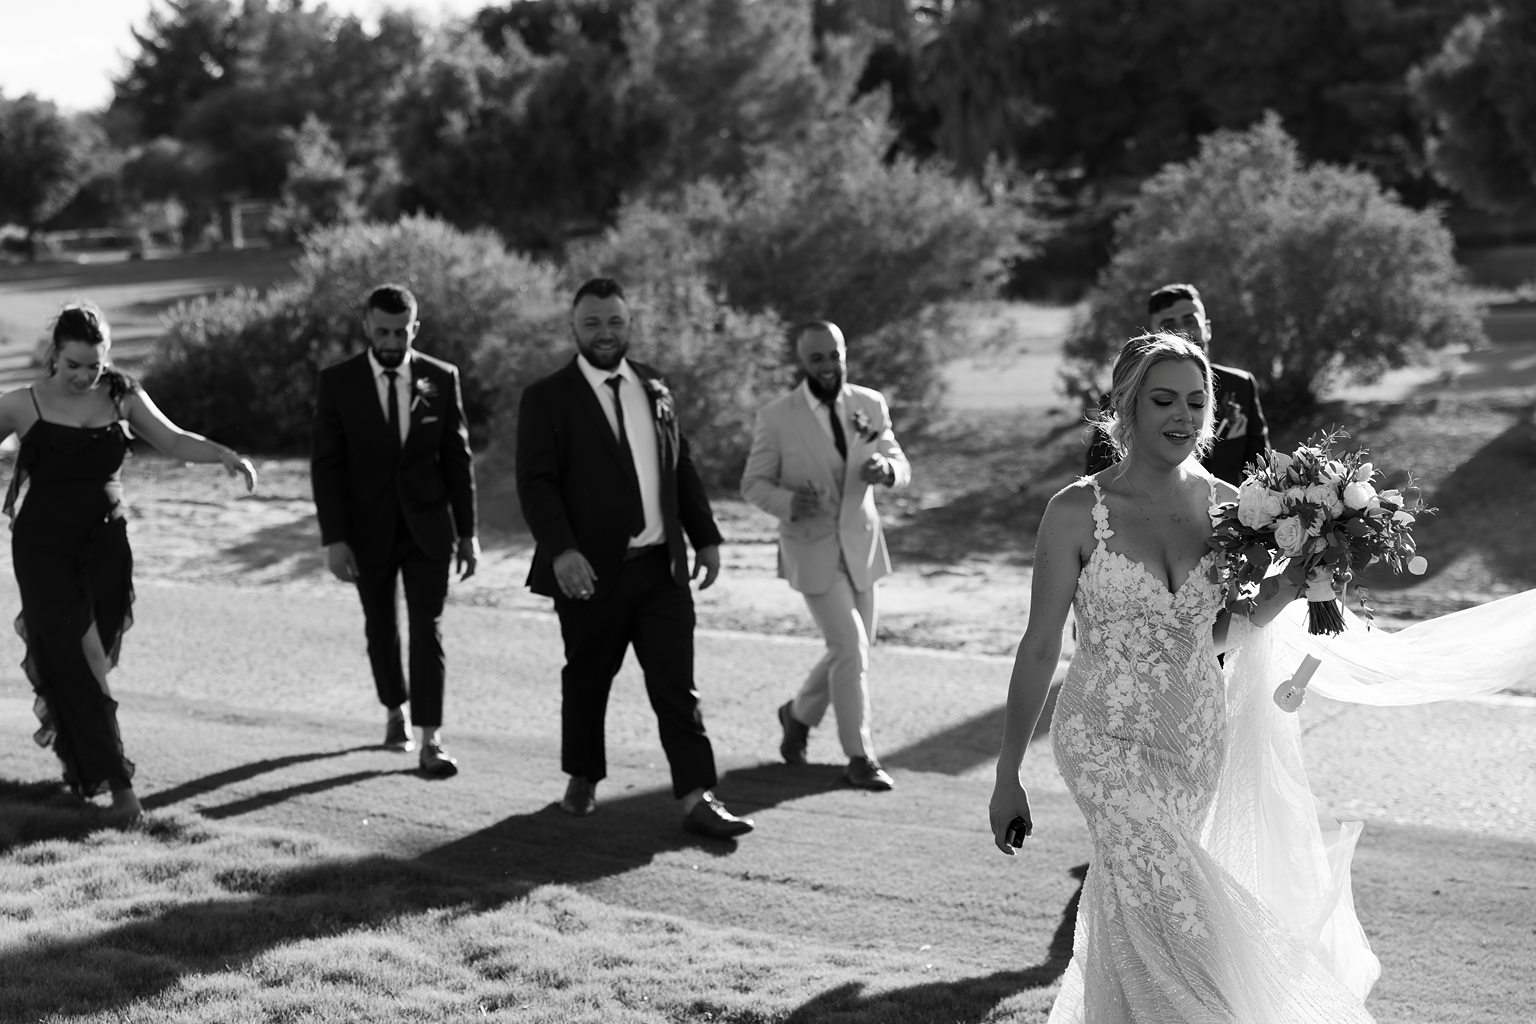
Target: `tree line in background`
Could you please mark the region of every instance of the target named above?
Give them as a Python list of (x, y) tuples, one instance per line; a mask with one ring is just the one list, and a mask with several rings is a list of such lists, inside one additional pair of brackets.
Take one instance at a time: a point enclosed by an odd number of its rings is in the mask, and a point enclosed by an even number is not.
[(462, 227), (492, 226), (516, 249), (557, 252), (571, 235), (611, 224), (624, 198), (661, 192), (704, 177), (730, 181), (746, 173), (762, 153), (797, 139), (834, 109), (876, 92), (887, 97), (892, 149), (982, 183), (1001, 165), (1042, 185), (1042, 200), (1075, 213), (1102, 213), (1165, 165), (1195, 156), (1202, 136), (1278, 114), (1305, 159), (1364, 168), (1415, 208), (1452, 194), (1500, 213), (1536, 207), (1536, 7), (1510, 0), (1298, 0), (1259, 6), (1216, 0), (1170, 0), (1153, 6), (1121, 0), (810, 0), (519, 0), (440, 26), (388, 8), (372, 23), (298, 0), (157, 0), (105, 110), (70, 116), (33, 97), (0, 99), (0, 216), (25, 228), (157, 224), (180, 217), (200, 227), (215, 203), (237, 196), (284, 204), (279, 227), (292, 233), (349, 218), (432, 212)]
[[(226, 346), (260, 341), (273, 372), (250, 399), (272, 415), (230, 425), (230, 433), (276, 449), (295, 444), (309, 394), (285, 384), (295, 361), (323, 361), (365, 283), (346, 267), (395, 272), (427, 290), (438, 342), (488, 374), (467, 399), (483, 440), (505, 419), (510, 380), (547, 361), (552, 294), (590, 271), (616, 272), (649, 297), (651, 339), (675, 338), (679, 368), (708, 377), (727, 351), (744, 367), (718, 408), (696, 410), (723, 446), (715, 469), (728, 477), (759, 388), (783, 382), (783, 325), (814, 315), (843, 323), (865, 379), (892, 392), (904, 422), (917, 426), (937, 408), (940, 363), (954, 354), (946, 301), (979, 291), (1075, 298), (1097, 278), (1071, 343), (1068, 389), (1086, 397), (1141, 307), (1138, 293), (1173, 276), (1200, 281), (1220, 328), (1221, 356), (1271, 379), (1279, 411), (1300, 410), (1341, 375), (1366, 379), (1427, 350), (1480, 336), (1435, 205), (1450, 198), (1503, 214), (1536, 211), (1536, 6), (1511, 0), (1298, 0), (1257, 6), (1220, 0), (781, 0), (520, 0), (439, 25), (390, 9), (370, 23), (297, 0), (159, 0), (140, 30), (107, 110), (69, 116), (34, 97), (0, 98), (0, 218), (25, 230), (104, 226), (201, 246), (233, 200), (265, 200), (276, 236), (306, 241), (299, 282), (264, 296), (243, 294), (177, 310), (159, 373), (180, 401), (192, 402)], [(420, 259), (397, 266), (375, 252), (383, 237), (426, 247)]]

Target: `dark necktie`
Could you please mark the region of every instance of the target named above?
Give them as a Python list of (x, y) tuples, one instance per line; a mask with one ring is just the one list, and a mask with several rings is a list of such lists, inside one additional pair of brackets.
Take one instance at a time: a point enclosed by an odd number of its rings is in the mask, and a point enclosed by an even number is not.
[(833, 440), (840, 457), (846, 460), (847, 456), (847, 446), (845, 433), (835, 406), (835, 397), (823, 400), (828, 412), (831, 425)]
[(629, 441), (625, 420), (624, 410), (619, 390), (624, 381), (623, 375), (615, 374), (606, 379), (606, 384), (611, 390), (616, 415), (618, 439), (625, 458), (628, 474), (632, 483), (632, 497), (629, 520), (630, 536), (635, 536), (643, 532), (645, 525), (644, 509), (633, 451)]
[(392, 444), (398, 448), (401, 442), (400, 433), (400, 418), (396, 383), (398, 376), (398, 372), (392, 369), (387, 369), (383, 372), (386, 379), (386, 419)]

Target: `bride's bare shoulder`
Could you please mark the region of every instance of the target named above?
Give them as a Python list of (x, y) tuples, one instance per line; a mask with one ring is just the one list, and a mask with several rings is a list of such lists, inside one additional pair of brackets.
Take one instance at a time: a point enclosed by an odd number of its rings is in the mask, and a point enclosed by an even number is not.
[(1047, 507), (1048, 512), (1053, 508), (1064, 513), (1091, 510), (1097, 498), (1090, 477), (1080, 477), (1058, 491), (1050, 498)]
[(1047, 504), (1041, 524), (1041, 533), (1080, 539), (1093, 533), (1092, 509), (1097, 499), (1089, 478), (1084, 477), (1077, 480), (1055, 493)]

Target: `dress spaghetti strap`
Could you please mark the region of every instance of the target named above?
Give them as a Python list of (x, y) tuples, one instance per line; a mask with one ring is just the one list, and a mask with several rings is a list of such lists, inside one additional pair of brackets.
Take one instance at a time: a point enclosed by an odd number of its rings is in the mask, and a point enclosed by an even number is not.
[(1096, 548), (1107, 548), (1107, 540), (1114, 535), (1114, 531), (1109, 527), (1109, 516), (1107, 507), (1104, 502), (1101, 485), (1095, 476), (1084, 477), (1092, 486), (1095, 496), (1095, 503), (1092, 510), (1095, 526), (1094, 535), (1096, 542)]

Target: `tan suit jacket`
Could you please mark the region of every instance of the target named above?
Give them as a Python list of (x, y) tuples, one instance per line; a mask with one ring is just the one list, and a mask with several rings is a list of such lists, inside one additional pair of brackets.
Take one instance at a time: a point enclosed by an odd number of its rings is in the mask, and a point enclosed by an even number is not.
[[(846, 461), (841, 458), (802, 385), (759, 410), (741, 488), (743, 498), (779, 519), (779, 575), (800, 593), (821, 594), (832, 588), (841, 560), (855, 589), (866, 591), (891, 568), (873, 486), (860, 478), (859, 467), (876, 451), (887, 457), (894, 473), (893, 487), (905, 487), (910, 481), (910, 465), (895, 438), (886, 401), (878, 391), (845, 384), (842, 401), (842, 422), (849, 452)], [(793, 496), (807, 481), (820, 485), (827, 497), (823, 513), (800, 519), (792, 519)]]

